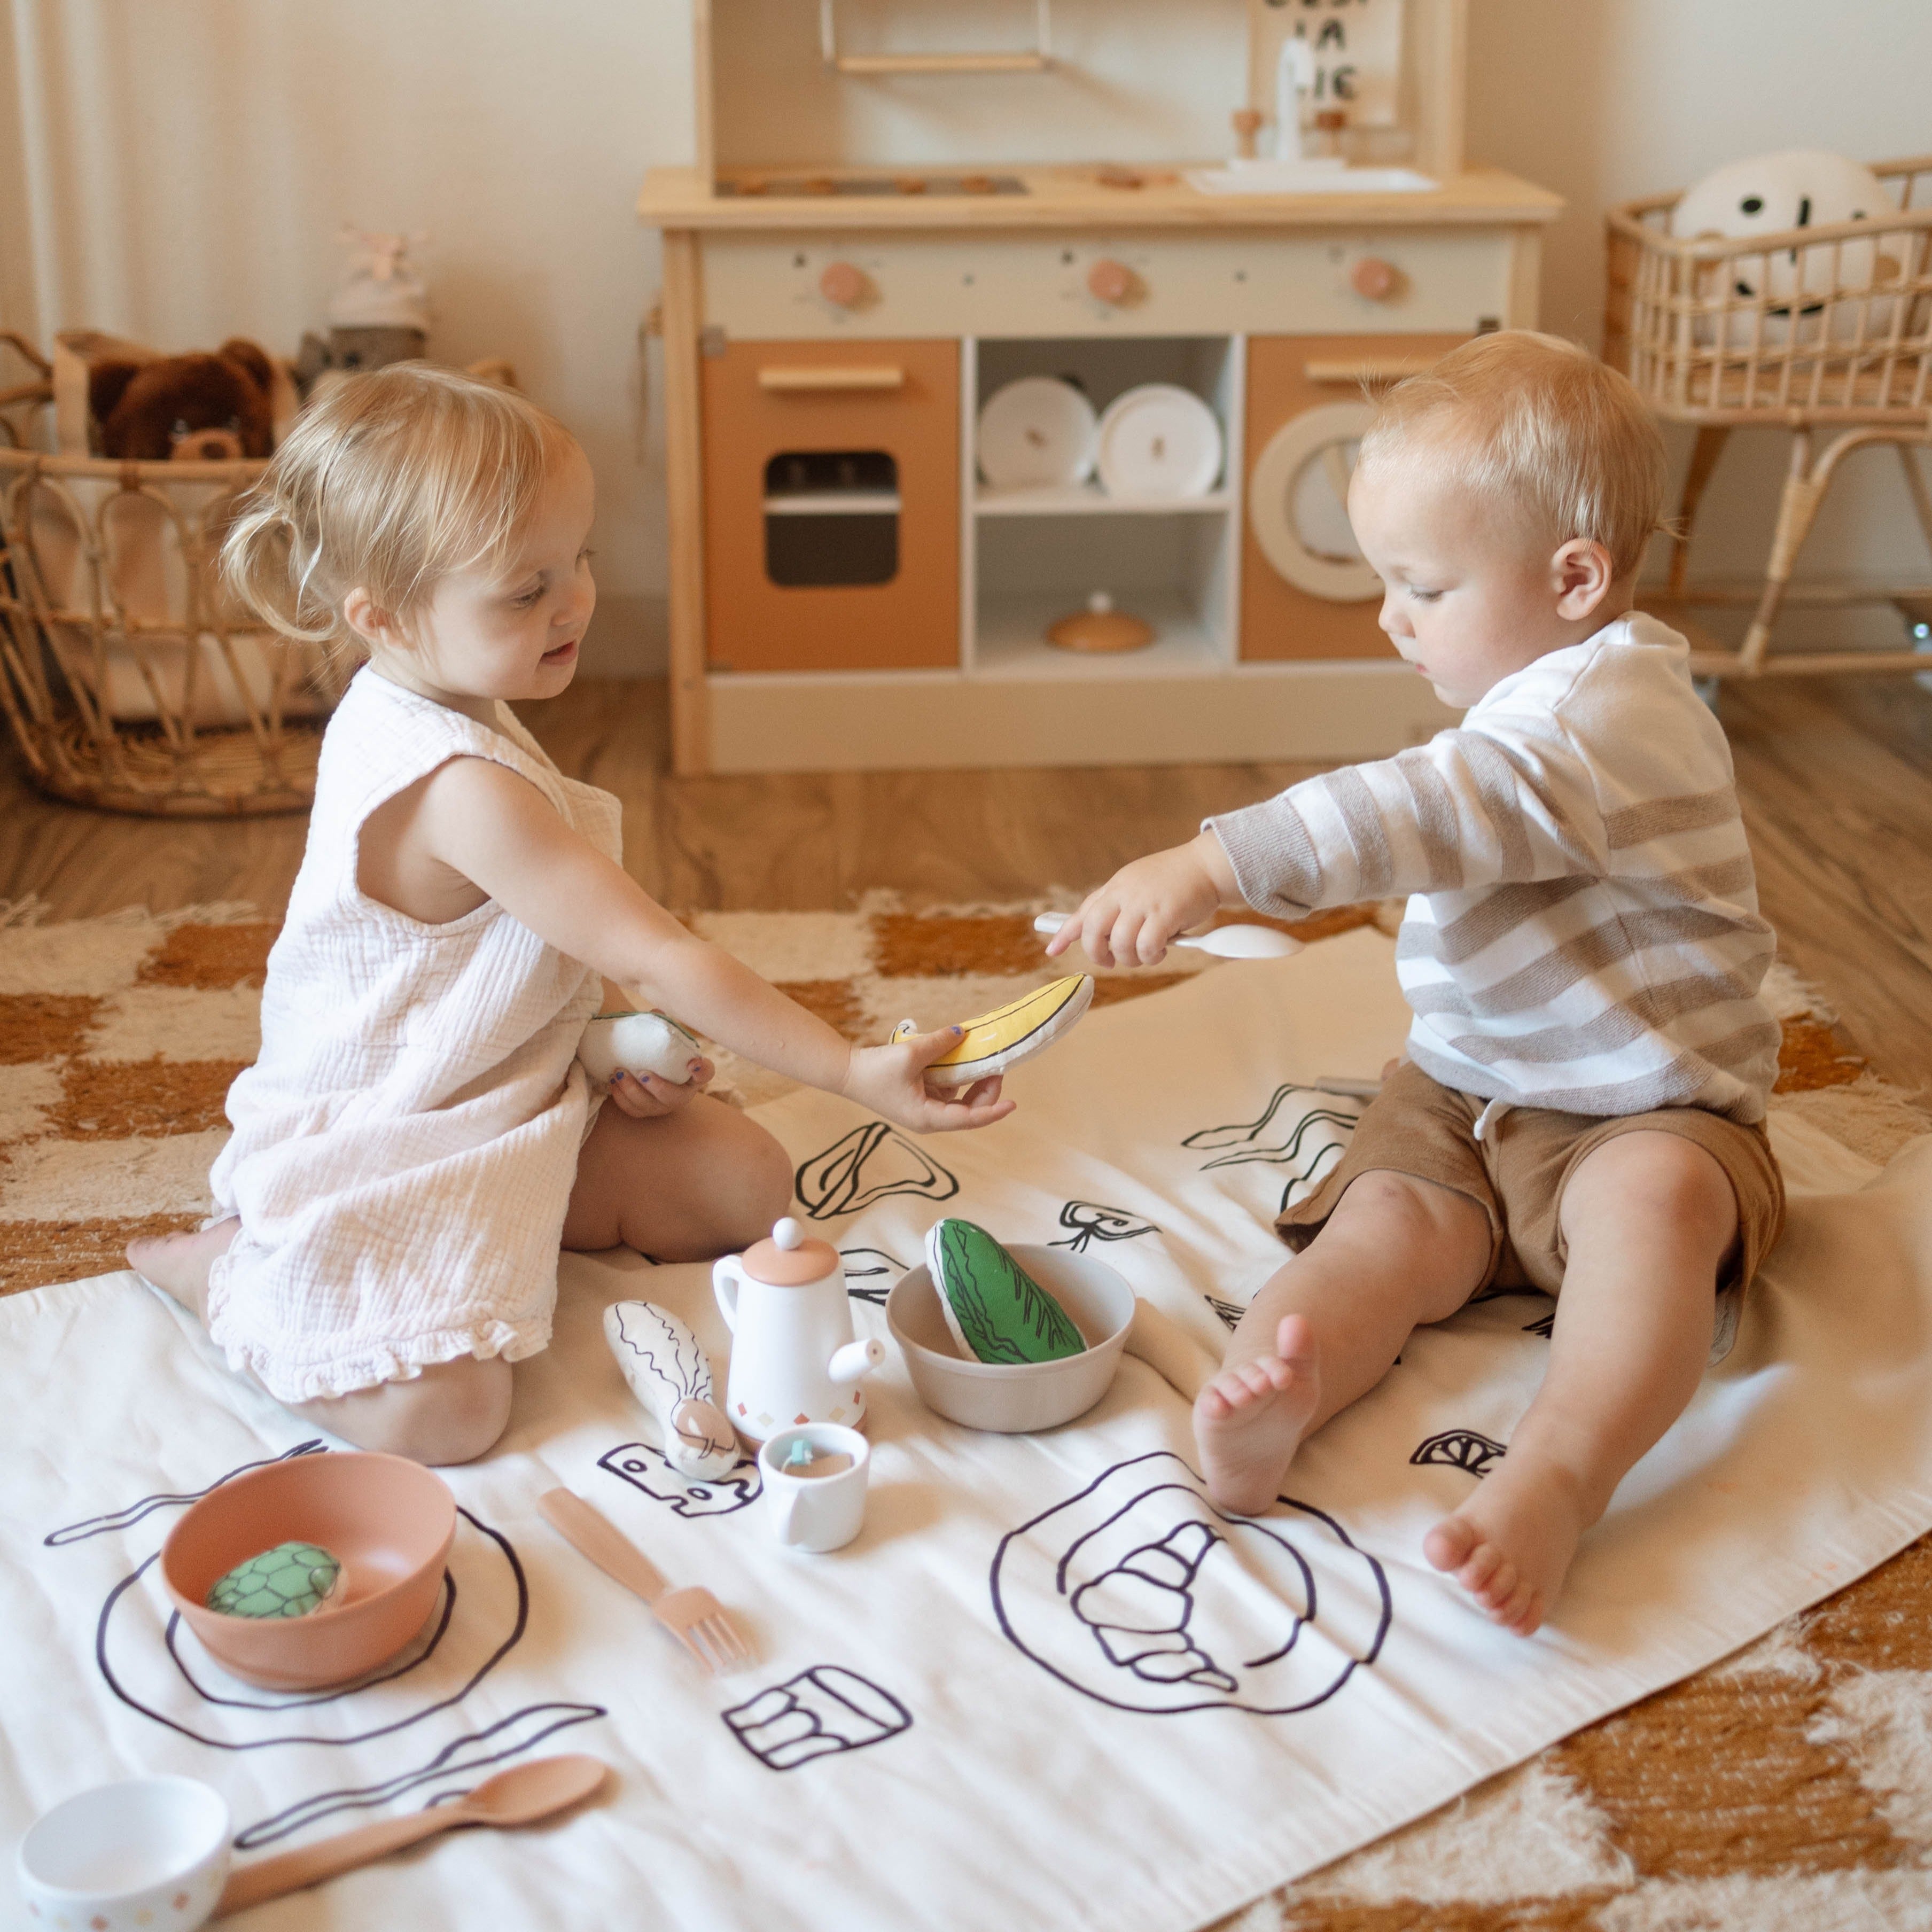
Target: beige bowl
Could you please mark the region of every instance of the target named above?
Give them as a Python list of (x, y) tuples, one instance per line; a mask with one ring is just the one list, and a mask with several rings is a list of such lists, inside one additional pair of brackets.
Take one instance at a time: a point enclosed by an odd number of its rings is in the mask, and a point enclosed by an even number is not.
[[(219, 1485), (188, 1508), (164, 1542), (159, 1566), (166, 1592), (207, 1650), (233, 1675), (266, 1688), (304, 1690), (344, 1683), (374, 1670), (404, 1650), (422, 1629), (438, 1603), (446, 1558), (456, 1531), (456, 1504), (447, 1485), (430, 1470), (400, 1456), (349, 1451), (301, 1455), (248, 1472)], [(261, 1619), (233, 1616), (207, 1607), (208, 1590), (232, 1568), (264, 1550), (292, 1540), (316, 1544), (339, 1558), (344, 1571), (342, 1601), (302, 1618)]]
[(890, 1330), (904, 1356), (916, 1390), (928, 1406), (949, 1419), (970, 1427), (1004, 1432), (1023, 1432), (1053, 1427), (1079, 1416), (1102, 1399), (1113, 1379), (1134, 1314), (1134, 1292), (1118, 1273), (1100, 1262), (1043, 1245), (1015, 1245), (1009, 1250), (1030, 1275), (1058, 1299), (1089, 1345), (1082, 1354), (1041, 1364), (988, 1364), (962, 1356), (944, 1320), (928, 1268), (923, 1263), (903, 1275), (889, 1294), (886, 1310)]

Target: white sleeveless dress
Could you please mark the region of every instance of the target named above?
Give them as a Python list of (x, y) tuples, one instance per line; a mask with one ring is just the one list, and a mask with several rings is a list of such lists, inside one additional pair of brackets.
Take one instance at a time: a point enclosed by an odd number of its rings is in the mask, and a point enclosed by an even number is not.
[(364, 669), (355, 677), (326, 732), (304, 856), (266, 972), (260, 1060), (230, 1088), (226, 1108), (235, 1130), (210, 1175), (217, 1214), (238, 1215), (242, 1228), (211, 1274), (208, 1328), (233, 1366), (250, 1369), (280, 1400), (300, 1402), (416, 1376), (425, 1365), (463, 1357), (521, 1358), (542, 1349), (550, 1336), (560, 1232), (592, 1106), (576, 1048), (602, 994), (598, 974), (548, 944), (492, 901), (444, 925), (426, 925), (368, 898), (357, 885), (361, 827), (376, 807), (455, 755), (488, 758), (523, 776), (592, 845), (618, 859), (621, 809), (610, 794), (564, 777), (501, 704), (495, 731)]

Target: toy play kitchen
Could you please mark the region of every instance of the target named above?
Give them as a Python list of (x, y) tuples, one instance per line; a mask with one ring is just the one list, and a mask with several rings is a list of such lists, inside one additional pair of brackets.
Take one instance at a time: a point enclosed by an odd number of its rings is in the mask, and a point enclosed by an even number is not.
[(1384, 753), (1426, 734), (1448, 717), (1378, 634), (1376, 586), (1352, 539), (1343, 502), (1365, 391), (1481, 330), (1535, 323), (1540, 232), (1561, 206), (1550, 193), (1463, 160), (1464, 0), (979, 0), (950, 8), (896, 0), (695, 0), (698, 164), (651, 172), (639, 205), (662, 235), (674, 758), (680, 772), (1343, 756)]

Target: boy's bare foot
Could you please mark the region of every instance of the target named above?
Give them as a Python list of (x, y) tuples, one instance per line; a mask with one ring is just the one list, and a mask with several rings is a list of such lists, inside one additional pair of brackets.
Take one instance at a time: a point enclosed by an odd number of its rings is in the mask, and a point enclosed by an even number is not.
[(1258, 1514), (1274, 1503), (1281, 1481), (1316, 1408), (1320, 1387), (1313, 1333), (1304, 1317), (1285, 1316), (1276, 1329), (1276, 1353), (1225, 1370), (1202, 1389), (1193, 1408), (1195, 1433), (1210, 1496), (1218, 1505), (1237, 1514)]
[(1461, 1508), (1430, 1530), (1423, 1551), (1429, 1562), (1469, 1592), (1490, 1618), (1519, 1635), (1528, 1636), (1540, 1627), (1558, 1594), (1583, 1529), (1587, 1527), (1571, 1479), (1549, 1463), (1520, 1463), (1513, 1478), (1505, 1455)]
[(231, 1217), (195, 1232), (137, 1239), (128, 1244), (125, 1256), (130, 1268), (204, 1321), (209, 1275), (213, 1262), (229, 1247), (239, 1228), (238, 1220)]

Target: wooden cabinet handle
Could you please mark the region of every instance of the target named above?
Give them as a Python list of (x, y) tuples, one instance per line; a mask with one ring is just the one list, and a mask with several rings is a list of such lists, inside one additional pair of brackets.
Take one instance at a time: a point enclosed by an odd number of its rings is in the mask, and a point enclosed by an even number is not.
[(860, 307), (871, 291), (871, 281), (863, 270), (850, 262), (835, 261), (824, 268), (819, 278), (819, 291), (824, 299), (836, 307), (849, 310)]
[(905, 386), (905, 370), (898, 365), (836, 366), (794, 366), (768, 365), (759, 368), (757, 378), (760, 388), (773, 393), (809, 393), (848, 391), (885, 392), (901, 389)]
[(1086, 278), (1089, 291), (1097, 300), (1115, 307), (1126, 303), (1135, 292), (1138, 280), (1132, 271), (1125, 265), (1115, 260), (1103, 259), (1093, 264)]
[(1304, 376), (1310, 383), (1358, 387), (1365, 383), (1378, 386), (1391, 384), (1430, 366), (1429, 359), (1400, 357), (1379, 358), (1368, 357), (1345, 360), (1311, 360), (1304, 364)]
[(1400, 272), (1391, 263), (1379, 257), (1366, 256), (1358, 260), (1350, 269), (1349, 280), (1356, 293), (1367, 300), (1380, 302), (1390, 300), (1399, 292), (1403, 280)]

